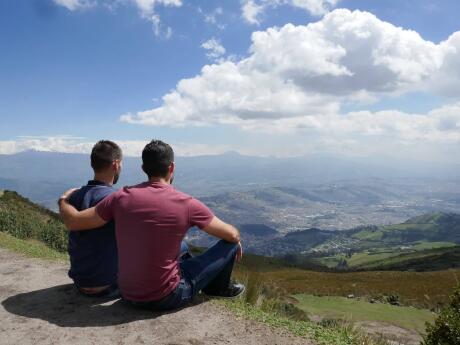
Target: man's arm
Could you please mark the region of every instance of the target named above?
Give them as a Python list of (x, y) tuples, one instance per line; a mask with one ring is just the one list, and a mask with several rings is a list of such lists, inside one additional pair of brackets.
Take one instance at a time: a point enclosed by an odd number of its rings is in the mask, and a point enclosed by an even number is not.
[(107, 223), (107, 222), (98, 215), (94, 207), (81, 211), (79, 211), (68, 202), (67, 199), (74, 190), (69, 190), (61, 196), (58, 202), (59, 206), (60, 214), (62, 218), (64, 223), (68, 229), (73, 231), (86, 230), (97, 228), (102, 226)]
[(202, 230), (211, 235), (216, 237), (233, 243), (237, 243), (239, 246), (237, 254), (237, 261), (240, 261), (242, 257), (242, 247), (240, 241), (240, 234), (238, 229), (232, 225), (224, 222), (217, 217), (215, 215), (209, 224), (209, 225), (203, 228)]
[(233, 226), (220, 220), (218, 217), (214, 216), (209, 225), (202, 229), (210, 235), (226, 240), (227, 242), (237, 243), (240, 241), (240, 234), (238, 230)]

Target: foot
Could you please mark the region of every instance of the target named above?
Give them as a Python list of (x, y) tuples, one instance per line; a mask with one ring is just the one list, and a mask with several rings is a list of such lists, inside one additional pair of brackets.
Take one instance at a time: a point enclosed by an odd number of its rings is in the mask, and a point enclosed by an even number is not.
[(239, 296), (244, 293), (245, 289), (245, 285), (244, 285), (240, 283), (230, 283), (228, 288), (224, 290), (219, 291), (216, 293), (206, 293), (206, 295), (214, 297), (225, 298), (235, 298)]

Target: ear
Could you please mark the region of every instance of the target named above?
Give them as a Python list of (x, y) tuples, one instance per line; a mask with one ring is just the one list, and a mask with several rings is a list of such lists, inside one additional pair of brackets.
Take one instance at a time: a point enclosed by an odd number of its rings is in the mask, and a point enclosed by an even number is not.
[(176, 163), (172, 162), (169, 167), (169, 173), (171, 176), (174, 172), (175, 168), (175, 164)]
[(116, 171), (119, 170), (120, 166), (121, 168), (121, 160), (117, 159), (113, 161), (112, 164), (112, 170)]

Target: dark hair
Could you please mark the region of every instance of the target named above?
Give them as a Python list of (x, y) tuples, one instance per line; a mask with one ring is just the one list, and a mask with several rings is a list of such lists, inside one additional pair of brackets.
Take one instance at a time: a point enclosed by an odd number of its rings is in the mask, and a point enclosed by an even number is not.
[(94, 146), (91, 153), (91, 166), (95, 172), (99, 172), (108, 168), (109, 168), (113, 161), (122, 159), (122, 151), (119, 146), (115, 143), (111, 141), (107, 140), (99, 140)]
[(174, 161), (174, 154), (173, 150), (170, 145), (160, 140), (153, 140), (145, 146), (142, 153), (143, 169), (149, 178), (154, 177), (166, 177), (169, 171), (169, 167)]

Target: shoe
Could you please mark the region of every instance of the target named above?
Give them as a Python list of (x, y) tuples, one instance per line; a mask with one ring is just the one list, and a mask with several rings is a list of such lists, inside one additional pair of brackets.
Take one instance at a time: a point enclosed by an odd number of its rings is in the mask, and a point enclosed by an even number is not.
[(223, 298), (229, 298), (227, 299), (235, 298), (243, 294), (245, 290), (245, 285), (244, 285), (240, 283), (233, 283), (232, 281), (227, 289), (218, 291), (217, 293), (204, 293), (207, 295), (212, 297)]

